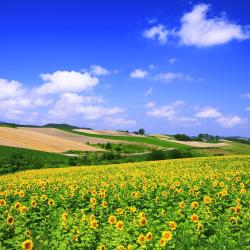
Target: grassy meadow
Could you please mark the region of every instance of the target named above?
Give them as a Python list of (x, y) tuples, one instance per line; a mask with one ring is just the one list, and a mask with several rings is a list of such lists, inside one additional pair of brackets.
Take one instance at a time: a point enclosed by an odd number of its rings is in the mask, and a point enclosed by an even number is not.
[(100, 138), (114, 140), (125, 141), (141, 143), (152, 145), (165, 148), (172, 148), (183, 149), (192, 148), (189, 146), (173, 142), (162, 140), (152, 136), (126, 136), (112, 135), (96, 134), (83, 132), (79, 132), (74, 130), (68, 129), (63, 129), (63, 130), (74, 133), (87, 136), (90, 137)]

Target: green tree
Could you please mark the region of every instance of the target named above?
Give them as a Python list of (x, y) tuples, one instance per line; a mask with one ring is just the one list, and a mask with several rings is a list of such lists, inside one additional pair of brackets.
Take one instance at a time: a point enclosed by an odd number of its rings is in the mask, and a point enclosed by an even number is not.
[(145, 135), (145, 129), (141, 128), (138, 130), (138, 134), (141, 135)]

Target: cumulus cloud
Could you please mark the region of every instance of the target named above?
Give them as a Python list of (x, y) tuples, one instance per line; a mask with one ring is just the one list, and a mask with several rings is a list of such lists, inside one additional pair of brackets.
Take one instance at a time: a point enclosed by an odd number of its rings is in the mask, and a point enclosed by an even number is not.
[(51, 102), (51, 100), (42, 98), (33, 93), (28, 91), (21, 83), (17, 81), (4, 79), (0, 79), (0, 116), (4, 119), (8, 119), (12, 120), (17, 119), (21, 119), (26, 121), (30, 121), (34, 117), (37, 112), (31, 111), (39, 107), (43, 107), (48, 106)]
[[(81, 73), (73, 71), (57, 71), (51, 74), (42, 74), (41, 76), (45, 83), (35, 88), (26, 88), (19, 82), (15, 81), (11, 81), (4, 79), (0, 79), (0, 120), (11, 120), (19, 122), (30, 122), (33, 120), (37, 123), (44, 121), (63, 122), (74, 121), (81, 122), (84, 120), (103, 120), (107, 117), (113, 117), (117, 123), (132, 124), (132, 120), (123, 118), (118, 120), (117, 115), (121, 114), (125, 116), (125, 109), (115, 105), (108, 105), (106, 101), (101, 96), (95, 95), (87, 95), (84, 91), (97, 85), (99, 81), (97, 77), (93, 77), (90, 73)], [(49, 98), (46, 94), (51, 94)]]
[(187, 112), (188, 108), (185, 102), (181, 100), (178, 100), (174, 102), (166, 105), (161, 106), (157, 106), (152, 102), (147, 103), (145, 107), (147, 110), (146, 114), (152, 117), (161, 118), (165, 118), (169, 122), (173, 124), (177, 124), (183, 126), (193, 126), (200, 125), (201, 121), (205, 119), (209, 119), (214, 121), (224, 128), (232, 128), (232, 127), (245, 125), (248, 121), (247, 118), (243, 118), (237, 115), (226, 115), (220, 112), (215, 108), (208, 106), (201, 108), (197, 107), (198, 111), (195, 113), (188, 116), (182, 113)]
[(164, 44), (167, 42), (167, 38), (169, 33), (169, 31), (165, 26), (160, 24), (161, 25), (152, 26), (152, 27), (148, 29), (143, 32), (143, 36), (146, 38), (154, 40), (157, 40), (159, 43)]
[(90, 72), (91, 74), (96, 76), (109, 75), (110, 73), (110, 71), (103, 67), (98, 65), (91, 65), (90, 68)]
[(242, 95), (243, 96), (241, 97), (250, 98), (250, 93), (249, 93)]
[(176, 101), (166, 105), (161, 106), (157, 106), (152, 102), (147, 103), (146, 106), (147, 110), (146, 114), (149, 116), (159, 118), (163, 118), (167, 120), (169, 122), (173, 124), (177, 124), (181, 126), (183, 126), (198, 125), (199, 123), (195, 117), (183, 116), (182, 114), (182, 110), (186, 104), (183, 100), (178, 100)]
[(0, 100), (5, 99), (11, 98), (15, 98), (23, 95), (25, 91), (23, 88), (22, 84), (20, 82), (12, 80), (10, 81), (6, 79), (0, 79)]
[(191, 81), (194, 79), (191, 76), (179, 73), (171, 72), (163, 72), (165, 73), (160, 73), (154, 77), (156, 78), (154, 79), (166, 82), (170, 82), (176, 80), (182, 80)]
[(243, 125), (247, 123), (247, 119), (246, 118), (242, 118), (236, 115), (232, 115), (234, 116), (222, 116), (217, 119), (217, 121), (222, 127), (229, 128), (234, 127), (239, 125)]
[(174, 102), (167, 105), (162, 105), (164, 106), (157, 107), (154, 105), (147, 105), (148, 108), (153, 108), (147, 111), (147, 115), (152, 116), (159, 117), (163, 117), (167, 118), (171, 120), (177, 113), (180, 107), (181, 107), (186, 104), (185, 103), (185, 102), (181, 100), (178, 100)]
[(143, 79), (144, 78), (148, 75), (148, 72), (142, 69), (136, 69), (130, 73), (130, 77), (133, 78)]
[(151, 108), (155, 107), (155, 103), (153, 102), (149, 102), (144, 106), (147, 108)]
[(40, 76), (45, 83), (40, 86), (36, 90), (37, 93), (42, 95), (47, 94), (54, 94), (70, 92), (73, 93), (79, 93), (91, 88), (97, 85), (99, 82), (98, 78), (91, 76), (88, 72), (84, 73), (82, 73), (74, 71), (56, 71), (56, 72), (49, 74), (41, 74)]
[(92, 103), (92, 102), (96, 102), (96, 98), (94, 97), (87, 97), (74, 93), (64, 93), (56, 103), (54, 107), (50, 109), (48, 113), (51, 117), (59, 119), (63, 119), (68, 118), (72, 116), (76, 116), (81, 115), (84, 119), (88, 120), (92, 120), (101, 118), (106, 116), (115, 115), (124, 112), (124, 109), (121, 108), (116, 106), (114, 107), (104, 107), (99, 105), (93, 104)]
[(104, 122), (110, 126), (116, 127), (117, 126), (132, 126), (136, 124), (136, 121), (131, 119), (127, 119), (123, 117), (109, 117), (105, 118)]
[(181, 20), (181, 27), (177, 34), (180, 38), (182, 44), (188, 45), (192, 45), (200, 47), (206, 47), (215, 45), (224, 44), (234, 39), (239, 40), (249, 39), (249, 32), (247, 31), (241, 26), (228, 21), (226, 17), (224, 16), (210, 18), (206, 17), (210, 7), (208, 4), (199, 4), (194, 7), (192, 11), (185, 14), (184, 15)]
[(209, 107), (204, 107), (203, 109), (196, 113), (196, 117), (203, 118), (217, 118), (222, 116), (222, 115), (217, 109), (207, 106)]
[(207, 47), (224, 44), (229, 42), (233, 40), (244, 40), (250, 38), (249, 26), (245, 27), (228, 20), (225, 13), (219, 16), (214, 16), (208, 17), (208, 13), (210, 9), (210, 5), (201, 3), (194, 6), (190, 12), (185, 13), (182, 17), (180, 21), (180, 27), (175, 27), (170, 31), (166, 29), (164, 25), (153, 26), (144, 32), (143, 35), (144, 37), (156, 40), (163, 44), (167, 42), (167, 38), (178, 39), (182, 45), (201, 47)]
[(219, 124), (223, 127), (228, 128), (234, 127), (236, 126), (243, 125), (247, 123), (247, 119), (245, 118), (240, 117), (237, 115), (226, 115), (220, 112), (215, 108), (207, 106), (208, 107), (201, 108), (195, 115), (196, 117), (206, 119), (213, 119)]

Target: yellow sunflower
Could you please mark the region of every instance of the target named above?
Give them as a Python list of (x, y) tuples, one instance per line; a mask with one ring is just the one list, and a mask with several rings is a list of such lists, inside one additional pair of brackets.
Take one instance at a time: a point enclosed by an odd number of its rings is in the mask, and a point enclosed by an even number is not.
[(118, 221), (116, 224), (116, 228), (121, 231), (122, 230), (123, 230), (124, 225), (123, 221)]
[(32, 240), (25, 240), (22, 244), (22, 246), (23, 250), (32, 250), (33, 248), (33, 244)]
[(116, 223), (116, 217), (112, 215), (108, 218), (109, 225), (110, 224), (112, 225)]
[(11, 226), (12, 224), (13, 226), (14, 220), (14, 219), (12, 215), (9, 215), (7, 218), (6, 223), (7, 221), (7, 224)]
[(169, 224), (169, 226), (172, 231), (176, 230), (177, 225), (176, 224), (174, 221), (170, 221)]
[(212, 200), (211, 197), (207, 196), (205, 196), (203, 200), (206, 204), (210, 204)]
[(166, 241), (170, 241), (172, 238), (172, 233), (169, 231), (165, 231), (163, 232), (162, 233), (162, 238), (166, 240)]
[(195, 223), (198, 222), (199, 218), (198, 215), (194, 214), (191, 216), (191, 221)]
[(151, 241), (153, 238), (153, 234), (150, 232), (149, 231), (146, 235), (146, 239), (147, 241)]

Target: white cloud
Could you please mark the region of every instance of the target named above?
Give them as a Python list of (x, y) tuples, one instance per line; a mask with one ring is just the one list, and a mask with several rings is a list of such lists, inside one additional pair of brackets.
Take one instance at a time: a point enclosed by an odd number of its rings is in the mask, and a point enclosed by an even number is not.
[(88, 73), (82, 73), (74, 71), (57, 71), (51, 74), (41, 74), (40, 76), (45, 82), (45, 83), (36, 89), (36, 92), (41, 95), (46, 94), (54, 94), (70, 92), (73, 93), (79, 93), (84, 91), (97, 85), (99, 82), (98, 78), (94, 77), (93, 77)]
[(203, 118), (217, 118), (222, 116), (222, 114), (214, 108), (208, 106), (208, 107), (201, 108), (203, 109), (201, 110), (200, 111), (196, 113), (196, 117)]
[(132, 126), (136, 124), (136, 121), (135, 120), (127, 119), (123, 118), (125, 117), (117, 117), (119, 118), (113, 117), (108, 117), (104, 119), (105, 123), (109, 125), (110, 126), (116, 127), (117, 126)]
[(151, 110), (147, 111), (147, 115), (151, 116), (160, 117), (164, 117), (170, 119), (176, 115), (178, 111), (178, 109), (184, 105), (185, 105), (185, 102), (181, 100), (178, 100), (174, 102), (167, 105), (162, 106), (158, 107), (157, 107), (154, 105), (147, 105), (148, 108), (152, 108)]
[(153, 87), (150, 87), (145, 93), (144, 95), (147, 96), (151, 95), (153, 90)]
[(180, 30), (176, 33), (180, 38), (182, 44), (187, 45), (191, 45), (199, 47), (207, 47), (215, 45), (224, 44), (234, 39), (239, 40), (249, 39), (249, 32), (241, 26), (228, 21), (226, 17), (224, 16), (208, 18), (206, 13), (209, 11), (210, 5), (204, 4), (199, 4), (194, 7), (192, 11), (185, 14), (184, 15), (181, 20), (181, 26)]
[(181, 73), (167, 72), (163, 72), (165, 73), (161, 73), (155, 76), (155, 79), (158, 80), (164, 81), (166, 82), (170, 82), (176, 80), (182, 80), (191, 81), (194, 79), (191, 76), (182, 74)]
[(151, 24), (153, 24), (157, 22), (157, 19), (155, 18), (151, 18), (153, 19), (148, 19), (148, 23)]
[(154, 102), (149, 102), (144, 106), (147, 108), (151, 108), (155, 107), (155, 106)]
[(171, 103), (167, 105), (159, 106), (158, 107), (153, 103), (151, 102), (146, 105), (147, 110), (146, 114), (152, 117), (164, 118), (168, 121), (173, 124), (177, 124), (183, 126), (190, 126), (195, 125), (193, 126), (200, 125), (201, 119), (209, 119), (213, 120), (221, 126), (225, 128), (231, 128), (237, 126), (245, 125), (248, 121), (247, 118), (243, 118), (237, 115), (226, 115), (220, 112), (216, 109), (208, 106), (203, 108), (196, 107), (199, 111), (194, 114), (190, 116), (183, 115), (183, 112), (186, 105), (184, 101), (178, 99), (178, 101)]
[(156, 68), (157, 67), (153, 64), (151, 64), (147, 67), (151, 70), (152, 70)]
[(181, 126), (199, 125), (199, 123), (195, 117), (191, 117), (185, 116), (182, 115), (182, 110), (185, 105), (186, 105), (184, 101), (180, 100), (178, 100), (174, 102), (167, 105), (159, 106), (160, 107), (155, 106), (155, 104), (151, 102), (145, 105), (148, 110), (146, 114), (153, 117), (164, 118), (169, 122), (173, 124), (177, 124)]
[(56, 103), (54, 107), (50, 109), (48, 113), (50, 117), (57, 118), (58, 120), (68, 118), (74, 116), (83, 116), (84, 119), (89, 120), (99, 119), (100, 118), (112, 115), (115, 115), (124, 112), (124, 109), (121, 108), (116, 106), (114, 107), (103, 107), (99, 105), (94, 105), (90, 103), (95, 102), (96, 102), (96, 97), (88, 97), (79, 95), (75, 93), (64, 93)]
[(162, 44), (165, 44), (167, 41), (167, 37), (169, 33), (169, 30), (166, 29), (164, 25), (157, 25), (152, 27), (147, 30), (144, 31), (143, 34), (144, 37), (149, 39), (156, 40)]
[(164, 44), (170, 39), (178, 39), (182, 45), (201, 47), (207, 47), (224, 44), (229, 42), (233, 40), (244, 40), (250, 38), (250, 33), (249, 26), (245, 26), (245, 27), (230, 21), (227, 19), (225, 12), (219, 16), (214, 16), (208, 17), (208, 13), (210, 9), (210, 5), (201, 3), (194, 6), (190, 12), (185, 13), (182, 17), (180, 21), (180, 27), (175, 27), (169, 31), (164, 25), (155, 25), (143, 32), (143, 36), (148, 39), (157, 40), (159, 43)]
[(110, 71), (109, 71), (105, 68), (101, 66), (97, 65), (91, 65), (90, 68), (90, 73), (96, 76), (109, 75), (110, 73)]
[(171, 64), (173, 64), (178, 60), (175, 58), (171, 58), (167, 61)]
[(217, 121), (222, 127), (229, 128), (234, 127), (239, 125), (243, 125), (247, 123), (247, 119), (246, 118), (242, 118), (236, 115), (234, 116), (223, 116), (218, 118)]
[(239, 125), (243, 125), (247, 123), (247, 119), (246, 118), (242, 118), (236, 115), (226, 115), (220, 112), (216, 109), (208, 106), (201, 109), (200, 110), (200, 111), (195, 114), (196, 117), (206, 119), (213, 119), (223, 127), (228, 128), (234, 127)]
[(248, 107), (244, 110), (249, 111), (250, 111), (250, 107)]
[[(104, 119), (107, 117), (112, 117), (118, 114), (124, 114), (125, 110), (117, 106), (111, 106), (103, 105), (107, 102), (100, 96), (75, 93), (73, 91), (80, 92), (91, 87), (98, 83), (98, 79), (93, 77), (88, 73), (83, 74), (72, 71), (58, 71), (52, 74), (41, 75), (46, 82), (42, 85), (35, 88), (26, 89), (22, 84), (16, 81), (11, 81), (3, 79), (0, 80), (0, 120), (12, 120), (18, 122), (33, 122), (40, 123), (42, 120), (59, 122), (64, 121), (64, 122), (90, 120)], [(134, 120), (124, 119), (114, 117), (116, 123), (120, 122), (121, 123), (132, 124)], [(47, 93), (59, 94), (61, 95), (52, 95), (49, 99), (40, 94), (49, 94)], [(63, 92), (67, 90), (70, 92)]]
[(20, 119), (24, 121), (30, 121), (36, 112), (32, 111), (38, 107), (43, 107), (47, 106), (51, 103), (51, 99), (44, 99), (35, 95), (32, 91), (28, 91), (20, 82), (16, 81), (11, 81), (4, 79), (0, 79), (0, 118), (11, 120)]
[(130, 75), (131, 78), (136, 78), (141, 79), (145, 78), (148, 74), (148, 72), (142, 69), (137, 69), (133, 71), (132, 71)]
[(23, 88), (22, 84), (20, 82), (12, 80), (13, 81), (10, 81), (6, 79), (0, 79), (0, 100), (10, 98), (15, 98), (24, 95), (25, 90)]
[(250, 93), (249, 93), (242, 95), (243, 96), (241, 97), (250, 98)]

